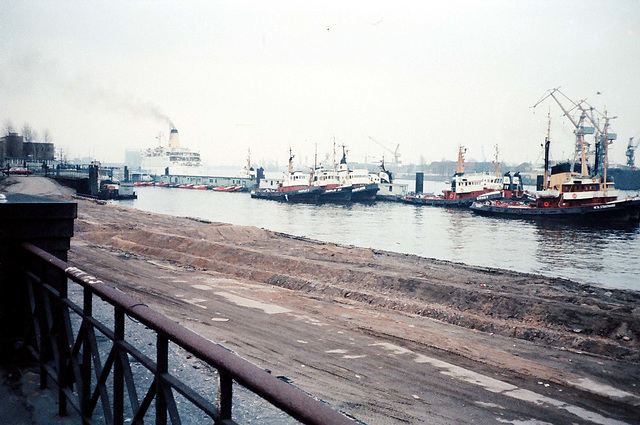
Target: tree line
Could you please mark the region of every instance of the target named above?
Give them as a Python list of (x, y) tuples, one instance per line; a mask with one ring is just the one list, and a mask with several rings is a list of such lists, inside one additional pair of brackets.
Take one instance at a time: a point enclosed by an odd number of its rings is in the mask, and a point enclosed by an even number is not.
[(5, 119), (3, 126), (3, 131), (2, 135), (7, 136), (11, 133), (21, 133), (25, 142), (32, 142), (39, 141), (47, 143), (51, 143), (53, 140), (51, 135), (48, 129), (43, 129), (40, 136), (38, 133), (30, 124), (25, 122), (19, 132), (10, 119)]

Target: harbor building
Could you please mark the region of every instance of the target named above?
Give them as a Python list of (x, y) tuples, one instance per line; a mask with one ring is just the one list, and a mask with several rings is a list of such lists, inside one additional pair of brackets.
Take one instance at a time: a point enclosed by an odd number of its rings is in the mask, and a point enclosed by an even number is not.
[(0, 138), (0, 165), (22, 166), (26, 163), (35, 163), (42, 164), (44, 161), (48, 165), (52, 165), (54, 158), (54, 144), (49, 142), (25, 142), (23, 136), (17, 133), (11, 133)]

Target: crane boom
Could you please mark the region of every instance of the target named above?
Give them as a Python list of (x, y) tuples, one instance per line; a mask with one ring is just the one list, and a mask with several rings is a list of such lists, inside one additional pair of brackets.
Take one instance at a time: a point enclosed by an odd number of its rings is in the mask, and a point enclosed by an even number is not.
[(393, 150), (387, 146), (380, 142), (370, 136), (368, 136), (370, 140), (371, 140), (392, 154), (394, 158), (394, 164), (398, 165), (400, 164), (400, 160), (398, 159), (402, 156), (399, 152), (399, 145), (398, 143), (395, 149), (396, 150)]
[[(584, 140), (585, 131), (584, 122), (585, 118), (588, 118), (592, 121), (581, 104), (573, 101), (561, 92), (558, 87), (548, 91), (548, 93), (544, 96), (533, 106), (534, 108), (549, 97), (552, 97), (562, 110), (564, 115), (571, 121), (575, 128), (576, 142), (575, 153), (573, 163), (576, 163), (576, 157), (580, 154), (581, 172), (580, 172), (582, 176), (586, 176), (588, 172), (586, 144)], [(555, 93), (559, 93), (569, 100), (574, 106), (572, 109), (579, 108), (581, 113), (578, 122), (564, 106), (556, 96)]]

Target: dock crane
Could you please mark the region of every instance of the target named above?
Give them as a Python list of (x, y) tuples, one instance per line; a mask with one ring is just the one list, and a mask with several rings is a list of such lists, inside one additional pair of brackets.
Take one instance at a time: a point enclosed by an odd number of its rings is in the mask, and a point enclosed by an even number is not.
[(370, 139), (377, 144), (386, 150), (390, 152), (393, 156), (394, 157), (393, 164), (397, 166), (401, 165), (401, 160), (399, 159), (401, 155), (399, 152), (399, 145), (398, 143), (395, 149), (396, 150), (392, 150), (388, 147), (370, 136), (369, 135), (369, 139)]
[[(576, 135), (576, 153), (574, 157), (575, 164), (575, 158), (579, 153), (581, 157), (581, 176), (588, 176), (586, 164), (588, 144), (584, 141), (584, 135), (589, 134), (595, 134), (596, 143), (594, 168), (591, 174), (594, 175), (602, 173), (606, 177), (607, 157), (607, 146), (617, 139), (617, 134), (609, 131), (609, 121), (618, 117), (608, 117), (606, 112), (602, 114), (584, 100), (578, 102), (574, 102), (557, 88), (549, 90), (533, 107), (535, 107), (549, 97), (552, 97), (560, 107), (567, 118), (571, 121), (575, 128), (574, 132)], [(557, 93), (565, 97), (573, 106), (569, 111), (562, 104), (556, 95)], [(577, 108), (580, 112), (580, 117), (577, 122), (570, 112)], [(600, 117), (597, 121), (594, 116), (594, 112), (598, 113), (605, 123), (601, 127)], [(591, 123), (594, 127), (584, 127), (585, 119)], [(582, 106), (586, 104), (588, 107)]]
[[(574, 133), (576, 136), (576, 141), (575, 152), (573, 162), (575, 164), (578, 155), (580, 155), (581, 163), (581, 176), (587, 176), (587, 145), (584, 139), (585, 134), (594, 134), (594, 127), (584, 127), (584, 121), (589, 118), (584, 110), (577, 104), (570, 99), (556, 88), (548, 91), (532, 108), (537, 106), (549, 97), (553, 98), (562, 110), (564, 115), (571, 121), (575, 128)], [(581, 112), (580, 117), (578, 121), (571, 115), (570, 111), (565, 108), (556, 95), (557, 92), (569, 100), (573, 105), (572, 109), (579, 108)]]
[(627, 162), (627, 166), (631, 168), (635, 168), (635, 151), (638, 147), (640, 144), (640, 138), (635, 144), (633, 143), (634, 137), (630, 137), (626, 152)]

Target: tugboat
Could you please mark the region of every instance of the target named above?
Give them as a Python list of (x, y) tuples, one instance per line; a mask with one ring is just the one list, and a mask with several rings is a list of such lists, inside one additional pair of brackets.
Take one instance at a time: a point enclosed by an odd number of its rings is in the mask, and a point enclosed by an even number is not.
[(319, 167), (314, 170), (311, 185), (322, 189), (319, 198), (320, 202), (347, 202), (351, 201), (353, 187), (342, 185), (340, 181), (336, 170)]
[(333, 169), (327, 169), (322, 166), (318, 167), (317, 164), (317, 144), (316, 147), (313, 175), (312, 174), (311, 185), (315, 187), (320, 187), (322, 190), (319, 197), (319, 202), (347, 202), (351, 201), (353, 187), (350, 185), (343, 185), (340, 180), (338, 173), (335, 166), (335, 142), (334, 144), (334, 165)]
[(369, 178), (372, 183), (376, 183), (379, 187), (379, 191), (376, 196), (376, 200), (398, 201), (403, 196), (407, 195), (407, 184), (394, 182), (392, 172), (386, 169), (383, 156), (380, 166), (380, 171), (377, 173), (370, 173)]
[(377, 183), (372, 182), (369, 176), (369, 171), (365, 169), (361, 169), (349, 170), (346, 158), (346, 148), (343, 144), (343, 154), (337, 170), (340, 181), (343, 186), (349, 186), (352, 188), (351, 193), (351, 201), (356, 201), (366, 202), (375, 201), (379, 187)]
[(451, 190), (444, 190), (442, 195), (424, 194), (420, 193), (404, 196), (401, 198), (403, 202), (421, 205), (441, 206), (452, 207), (468, 207), (482, 195), (493, 193), (497, 196), (502, 196), (500, 192), (503, 182), (498, 173), (494, 175), (486, 173), (481, 173), (465, 174), (464, 169), (464, 155), (467, 149), (459, 145), (458, 160), (456, 171), (451, 180)]
[(586, 158), (586, 150), (583, 136), (578, 136), (581, 147), (581, 161), (579, 173), (571, 171), (571, 163), (564, 163), (553, 166), (549, 175), (550, 122), (545, 141), (545, 161), (544, 176), (540, 176), (536, 198), (533, 202), (505, 200), (490, 200), (474, 202), (471, 208), (474, 212), (483, 215), (538, 219), (562, 219), (602, 224), (608, 222), (638, 223), (640, 219), (640, 197), (618, 199), (618, 193), (611, 178), (607, 177), (607, 147), (609, 139), (607, 134), (609, 118), (605, 114), (604, 137), (604, 159), (603, 176), (589, 176)]
[(276, 189), (256, 189), (251, 192), (251, 197), (255, 198), (277, 200), (287, 202), (317, 202), (322, 191), (321, 187), (315, 187), (310, 185), (310, 175), (301, 171), (293, 171), (293, 160), (294, 156), (290, 150), (288, 172), (285, 176), (283, 183)]

